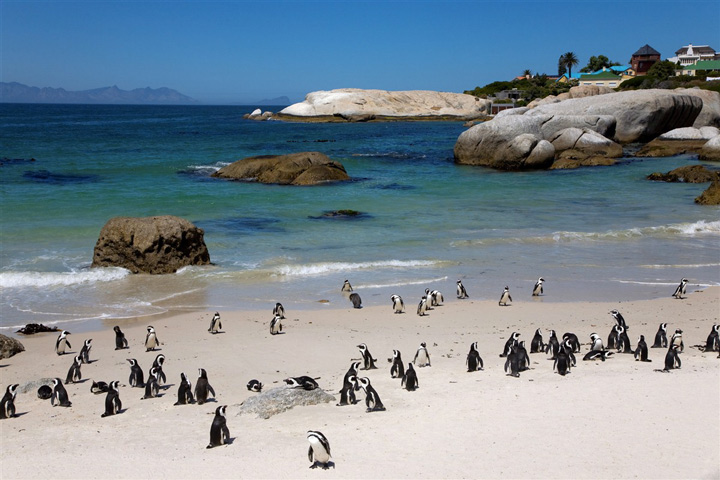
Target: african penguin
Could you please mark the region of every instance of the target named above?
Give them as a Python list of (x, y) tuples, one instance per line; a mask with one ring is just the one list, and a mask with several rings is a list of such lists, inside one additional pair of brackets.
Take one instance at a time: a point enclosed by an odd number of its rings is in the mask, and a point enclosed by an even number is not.
[(560, 346), (555, 330), (549, 330), (550, 334), (548, 342), (546, 346), (545, 354), (549, 353), (551, 355), (551, 359), (555, 361)]
[(400, 295), (395, 294), (391, 296), (391, 300), (393, 304), (393, 310), (395, 314), (403, 313), (405, 308), (404, 303)]
[(568, 373), (570, 373), (571, 363), (568, 352), (568, 347), (565, 341), (564, 343), (560, 346), (554, 361), (553, 370), (558, 372), (561, 376), (565, 376)]
[(517, 343), (509, 346), (505, 354), (506, 360), (504, 367), (504, 372), (508, 375), (518, 378), (520, 369), (519, 367), (520, 361), (519, 357), (517, 353)]
[(281, 319), (285, 319), (285, 310), (282, 304), (278, 302), (277, 302), (274, 308), (273, 309), (273, 316), (280, 316)]
[(470, 350), (467, 356), (466, 361), (467, 371), (470, 372), (478, 371), (483, 369), (483, 362), (478, 351), (478, 342), (473, 342), (470, 346)]
[(648, 347), (644, 337), (644, 335), (640, 335), (637, 346), (634, 352), (634, 356), (636, 361), (650, 362), (653, 360), (648, 359)]
[(120, 330), (119, 326), (114, 326), (113, 329), (116, 335), (115, 340), (115, 350), (123, 349), (128, 348), (128, 342), (125, 337), (123, 332)]
[(562, 337), (564, 341), (569, 341), (571, 346), (572, 352), (580, 352), (581, 348), (581, 345), (577, 336), (573, 333), (567, 332)]
[(211, 334), (215, 334), (219, 332), (222, 328), (221, 318), (219, 312), (216, 312), (211, 319), (210, 324), (208, 330)]
[(143, 372), (136, 359), (127, 359), (130, 365), (131, 371), (129, 378), (129, 383), (131, 387), (144, 387), (144, 376)]
[(602, 339), (597, 333), (590, 333), (591, 343), (591, 349), (583, 358), (584, 362), (585, 361), (593, 360), (599, 358), (604, 362), (613, 352), (606, 351), (603, 344)]
[(208, 394), (211, 393), (215, 397), (216, 395), (214, 390), (210, 384), (209, 384), (206, 370), (202, 368), (199, 368), (199, 377), (197, 381), (195, 386), (194, 395), (198, 404), (201, 405), (205, 403), (208, 398)]
[(0, 419), (6, 419), (11, 418), (15, 416), (16, 410), (14, 403), (15, 398), (20, 384), (11, 384), (7, 386), (6, 391), (4, 395), (0, 401)]
[(677, 369), (681, 368), (681, 361), (678, 354), (679, 345), (671, 344), (668, 349), (665, 359), (663, 371), (668, 371), (673, 369)]
[(684, 332), (680, 329), (676, 329), (674, 334), (672, 336), (670, 341), (670, 345), (672, 346), (674, 345), (678, 347), (678, 353), (682, 353), (684, 350), (684, 343), (682, 337), (682, 333)]
[(430, 301), (431, 306), (440, 306), (444, 303), (444, 299), (443, 295), (440, 291), (436, 290), (432, 290), (429, 295)]
[(362, 308), (362, 301), (360, 295), (356, 293), (351, 293), (349, 297), (349, 298), (353, 305), (353, 308), (358, 309)]
[(625, 319), (619, 311), (615, 309), (612, 309), (610, 313), (613, 317), (618, 325), (623, 327), (627, 330), (629, 330), (629, 328), (626, 323)]
[(310, 444), (308, 451), (308, 458), (311, 463), (310, 468), (315, 468), (319, 465), (324, 469), (328, 469), (330, 464), (331, 452), (329, 443), (325, 435), (318, 431), (307, 431), (307, 438)]
[(341, 286), (341, 291), (344, 292), (352, 292), (353, 290), (353, 289), (349, 281), (346, 279), (344, 282), (342, 288)]
[(210, 430), (210, 442), (206, 448), (211, 448), (223, 445), (229, 443), (230, 435), (226, 420), (226, 411), (227, 405), (216, 407), (215, 413)]
[(157, 377), (158, 385), (160, 385), (167, 382), (166, 376), (163, 370), (163, 366), (165, 361), (165, 354), (158, 354), (155, 359), (153, 363), (151, 368), (157, 368)]
[(362, 388), (366, 395), (366, 412), (380, 411), (384, 411), (386, 410), (376, 391), (372, 386), (370, 382), (370, 378), (365, 377), (355, 379), (357, 383), (356, 390)]
[(507, 306), (508, 302), (512, 302), (512, 299), (509, 292), (509, 287), (505, 285), (505, 288), (503, 292), (499, 301), (499, 305), (502, 306)]
[(421, 298), (425, 298), (426, 306), (425, 305), (426, 310), (433, 310), (432, 306), (433, 307), (430, 289), (426, 288), (424, 293), (426, 294)]
[(82, 379), (80, 368), (82, 364), (82, 360), (79, 354), (78, 356), (74, 357), (73, 363), (70, 368), (66, 377), (66, 384), (75, 383)]
[(91, 363), (89, 359), (89, 351), (90, 353), (92, 339), (88, 339), (84, 341), (83, 347), (82, 347), (79, 355), (81, 359), (82, 363), (88, 364)]
[(541, 276), (535, 284), (533, 288), (532, 295), (533, 296), (539, 296), (543, 294), (543, 284), (544, 280)]
[(390, 370), (391, 378), (401, 378), (404, 374), (404, 365), (401, 356), (401, 352), (398, 350), (393, 350), (392, 366)]
[(456, 294), (457, 298), (462, 299), (470, 298), (461, 280), (458, 280), (457, 283)]
[(97, 382), (93, 381), (90, 389), (91, 393), (96, 394), (106, 393), (107, 392), (109, 388), (109, 384), (105, 382), (101, 381)]
[(416, 312), (418, 316), (425, 316), (426, 312), (428, 309), (427, 300), (427, 296), (423, 296), (418, 304), (417, 310)]
[(602, 339), (597, 333), (592, 333), (590, 334), (591, 342), (591, 351), (601, 351), (605, 350), (605, 348), (603, 344)]
[(617, 326), (618, 330), (617, 343), (616, 347), (618, 352), (623, 353), (633, 353), (630, 343), (629, 337), (625, 328), (621, 326)]
[(711, 329), (711, 331), (706, 340), (706, 343), (704, 347), (703, 352), (711, 352), (720, 350), (720, 325), (714, 324)]
[(251, 379), (247, 384), (247, 388), (249, 391), (256, 392), (261, 392), (262, 390), (263, 385), (260, 381), (256, 379)]
[(525, 347), (525, 341), (518, 341), (516, 348), (516, 354), (518, 358), (518, 370), (521, 372), (529, 369), (530, 359), (527, 351)]
[(105, 410), (101, 417), (105, 417), (115, 415), (119, 413), (122, 409), (122, 403), (119, 397), (119, 381), (112, 381), (108, 386), (107, 394), (105, 400)]
[(55, 350), (58, 355), (63, 355), (67, 348), (72, 348), (68, 340), (67, 339), (67, 335), (70, 335), (70, 332), (63, 330), (59, 335), (56, 341)]
[(283, 380), (291, 388), (302, 388), (309, 391), (313, 390), (318, 388), (318, 384), (314, 378), (307, 376), (301, 376), (297, 377), (290, 377)]
[(153, 350), (160, 345), (159, 339), (157, 337), (155, 330), (153, 326), (148, 326), (147, 331), (146, 338), (144, 344), (147, 352)]
[(507, 356), (510, 347), (515, 345), (519, 339), (520, 333), (516, 332), (513, 332), (506, 342), (503, 348), (503, 352), (499, 355), (499, 357), (503, 357)]
[(611, 331), (608, 336), (607, 347), (608, 349), (612, 349), (616, 348), (617, 342), (620, 326), (618, 325), (614, 325), (611, 330)]
[(344, 376), (343, 380), (343, 384), (339, 393), (341, 394), (341, 401), (336, 405), (341, 406), (355, 404), (356, 402), (355, 392), (356, 388), (356, 380), (359, 370), (360, 362), (352, 362), (350, 367)]
[(539, 353), (545, 351), (545, 345), (543, 342), (542, 332), (540, 328), (538, 328), (535, 333), (531, 342), (531, 346), (530, 353)]
[(189, 381), (184, 373), (181, 373), (181, 379), (180, 384), (178, 390), (178, 401), (173, 405), (185, 405), (194, 403), (194, 400), (192, 392), (192, 386), (190, 381)]
[(402, 387), (409, 391), (415, 391), (419, 386), (417, 376), (412, 363), (408, 363), (408, 367), (405, 372), (404, 376), (402, 378), (401, 383), (401, 387)]
[(72, 403), (69, 401), (68, 394), (62, 383), (61, 378), (53, 378), (53, 392), (51, 398), (51, 405), (55, 406), (56, 403), (61, 406), (66, 407), (71, 407)]
[(419, 367), (431, 366), (430, 356), (425, 342), (422, 342), (417, 350), (414, 358), (413, 363)]
[(270, 325), (270, 334), (272, 335), (276, 335), (281, 333), (282, 331), (282, 325), (281, 321), (282, 317), (278, 315), (274, 315), (276, 316), (271, 320)]
[(366, 344), (362, 343), (363, 344), (357, 345), (362, 355), (363, 361), (363, 365), (365, 370), (376, 369), (375, 360), (372, 356)]
[(657, 333), (656, 333), (654, 342), (651, 348), (665, 348), (668, 346), (667, 331), (667, 323), (660, 323)]
[(152, 367), (149, 372), (148, 379), (145, 385), (145, 391), (144, 396), (140, 399), (145, 399), (154, 398), (159, 396), (159, 387), (158, 382), (159, 372), (157, 367)]
[(683, 299), (683, 295), (687, 294), (686, 293), (686, 288), (688, 281), (686, 278), (682, 278), (680, 283), (675, 290), (674, 294), (672, 296), (678, 299)]

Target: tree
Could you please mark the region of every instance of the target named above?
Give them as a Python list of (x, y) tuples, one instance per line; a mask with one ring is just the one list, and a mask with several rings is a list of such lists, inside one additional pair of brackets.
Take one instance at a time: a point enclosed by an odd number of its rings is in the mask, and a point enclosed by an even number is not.
[(579, 62), (577, 56), (572, 52), (567, 52), (561, 56), (561, 61), (568, 70), (568, 76), (571, 77), (572, 75), (572, 67), (577, 65)]
[(532, 78), (533, 76), (531, 70), (527, 69), (523, 72), (522, 76), (526, 78)]
[(620, 63), (616, 62), (611, 62), (608, 57), (602, 55), (590, 57), (587, 65), (579, 71), (585, 73), (590, 73), (606, 68), (613, 66), (620, 65)]
[(564, 57), (562, 54), (559, 58), (558, 63), (558, 76), (560, 76), (564, 75), (567, 71), (567, 69), (564, 62)]
[(672, 62), (666, 60), (662, 61), (659, 61), (652, 65), (647, 74), (648, 77), (653, 77), (659, 80), (665, 80), (675, 75), (675, 71), (676, 65)]

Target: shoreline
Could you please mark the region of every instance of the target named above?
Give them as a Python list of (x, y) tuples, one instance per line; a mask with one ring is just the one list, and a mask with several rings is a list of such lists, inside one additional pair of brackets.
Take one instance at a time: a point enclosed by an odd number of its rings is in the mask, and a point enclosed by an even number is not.
[[(86, 338), (93, 338), (92, 363), (82, 366), (83, 383), (66, 385), (73, 407), (54, 407), (35, 396), (35, 388), (16, 397), (18, 418), (2, 420), (3, 478), (35, 478), (37, 462), (63, 466), (52, 473), (54, 478), (97, 478), (97, 464), (108, 478), (180, 478), (282, 478), (535, 478), (711, 478), (720, 474), (720, 364), (715, 353), (704, 354), (692, 346), (704, 343), (712, 324), (720, 322), (720, 286), (697, 291), (689, 291), (685, 299), (666, 298), (634, 301), (558, 303), (517, 298), (510, 307), (499, 307), (496, 300), (459, 299), (447, 294), (444, 305), (419, 318), (408, 300), (405, 314), (393, 315), (390, 305), (331, 309), (295, 310), (287, 303), (282, 335), (269, 335), (270, 310), (221, 311), (224, 334), (212, 335), (207, 332), (211, 311), (189, 312), (151, 321), (162, 344), (159, 351), (144, 352), (145, 322), (122, 327), (131, 348), (115, 351), (113, 327), (69, 336), (75, 353)], [(366, 413), (364, 402), (340, 408), (331, 403), (293, 409), (265, 420), (238, 414), (239, 404), (257, 393), (248, 392), (244, 384), (255, 377), (265, 384), (265, 390), (281, 386), (283, 377), (305, 375), (319, 377), (320, 388), (336, 396), (351, 360), (361, 357), (356, 345), (366, 342), (379, 369), (359, 372), (370, 379), (388, 411)], [(616, 354), (605, 362), (581, 361), (593, 330), (605, 339), (614, 322), (608, 311), (619, 309), (627, 321), (633, 347), (642, 333), (650, 345), (660, 322), (667, 322), (669, 334), (682, 327), (685, 344), (681, 369), (664, 374), (653, 371), (662, 367), (665, 349), (650, 349), (651, 363), (635, 362), (632, 355)], [(530, 354), (531, 368), (516, 379), (503, 374), (504, 358), (497, 357), (510, 333), (517, 330), (528, 345), (536, 328), (541, 328), (546, 342), (548, 329), (576, 332), (582, 344), (577, 366), (565, 378), (555, 373), (546, 354)], [(57, 356), (53, 351), (56, 334), (41, 334), (22, 338), (27, 351), (0, 362), (3, 383), (24, 383), (46, 377), (65, 377), (73, 355)], [(129, 370), (126, 358), (137, 358), (145, 373), (158, 352), (168, 357), (164, 367), (170, 387), (157, 399), (140, 400), (143, 389), (126, 387)], [(425, 341), (431, 353), (432, 367), (417, 369), (420, 389), (408, 393), (389, 374), (391, 349), (399, 349), (408, 363), (419, 343)], [(181, 371), (195, 384), (197, 368), (205, 368), (218, 400), (204, 405), (174, 406)], [(321, 430), (331, 443), (335, 468), (325, 472), (308, 469), (306, 430)], [(89, 393), (91, 380), (120, 380), (123, 413), (101, 419), (105, 396)], [(225, 404), (232, 444), (206, 451), (212, 411)], [(485, 370), (471, 373), (464, 371), (467, 347), (477, 340)], [(644, 439), (662, 432), (663, 446)], [(561, 449), (563, 461), (560, 475), (557, 454)], [(618, 445), (627, 453), (618, 457)]]

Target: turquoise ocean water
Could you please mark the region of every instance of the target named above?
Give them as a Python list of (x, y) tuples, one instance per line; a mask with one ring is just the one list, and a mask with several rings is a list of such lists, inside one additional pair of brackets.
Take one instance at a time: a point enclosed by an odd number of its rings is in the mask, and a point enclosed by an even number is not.
[[(707, 185), (668, 184), (645, 181), (646, 174), (699, 162), (693, 155), (662, 159), (625, 159), (620, 165), (564, 171), (502, 172), (453, 164), (452, 146), (465, 127), (455, 122), (312, 124), (246, 121), (241, 116), (255, 107), (189, 106), (85, 106), (0, 104), (0, 332), (31, 322), (62, 324), (65, 328), (177, 310), (269, 309), (279, 300), (289, 309), (348, 307), (339, 290), (344, 279), (349, 279), (367, 305), (390, 304), (390, 294), (401, 293), (412, 310), (427, 286), (442, 290), (447, 300), (454, 297), (455, 280), (461, 278), (473, 299), (497, 299), (506, 284), (516, 300), (529, 300), (531, 287), (539, 275), (546, 279), (546, 301), (645, 299), (670, 295), (682, 276), (690, 278), (690, 288), (720, 284), (720, 208), (696, 206), (692, 201)], [(132, 275), (121, 269), (90, 269), (94, 244), (104, 223), (113, 216), (166, 215), (182, 216), (204, 229), (213, 266), (188, 268), (167, 276)], [(343, 163), (354, 181), (315, 187), (274, 186), (211, 179), (209, 175), (222, 166), (247, 156), (318, 150)], [(313, 218), (337, 209), (355, 209), (366, 215), (352, 220)]]

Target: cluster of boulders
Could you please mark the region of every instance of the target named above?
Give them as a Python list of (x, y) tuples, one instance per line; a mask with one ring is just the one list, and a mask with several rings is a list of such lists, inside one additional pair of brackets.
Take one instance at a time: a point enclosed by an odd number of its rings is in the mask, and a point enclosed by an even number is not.
[(261, 109), (257, 108), (252, 112), (248, 114), (243, 115), (243, 118), (251, 120), (260, 121), (266, 121), (272, 118), (274, 112), (268, 111), (263, 112)]

